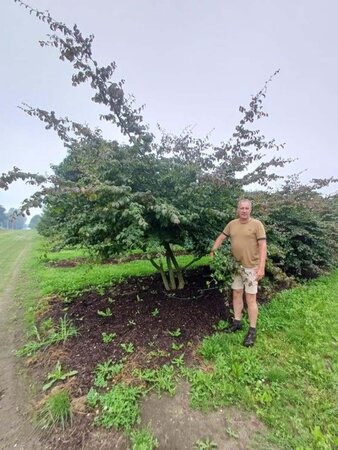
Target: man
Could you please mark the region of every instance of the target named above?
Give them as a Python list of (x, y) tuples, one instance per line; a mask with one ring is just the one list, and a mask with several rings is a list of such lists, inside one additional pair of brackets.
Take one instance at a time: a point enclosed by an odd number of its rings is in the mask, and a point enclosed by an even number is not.
[(222, 232), (217, 238), (214, 243), (211, 252), (212, 257), (215, 251), (219, 249), (225, 239), (230, 238), (231, 242), (231, 250), (234, 257), (241, 265), (240, 273), (234, 277), (232, 285), (233, 293), (233, 299), (234, 319), (233, 323), (227, 330), (227, 332), (235, 332), (242, 329), (243, 292), (245, 291), (245, 297), (247, 305), (250, 327), (243, 344), (248, 347), (254, 345), (256, 338), (256, 327), (258, 314), (257, 295), (258, 281), (264, 277), (267, 247), (266, 242), (266, 234), (263, 224), (258, 220), (251, 217), (252, 204), (250, 200), (246, 199), (239, 200), (237, 209), (238, 219), (230, 221)]

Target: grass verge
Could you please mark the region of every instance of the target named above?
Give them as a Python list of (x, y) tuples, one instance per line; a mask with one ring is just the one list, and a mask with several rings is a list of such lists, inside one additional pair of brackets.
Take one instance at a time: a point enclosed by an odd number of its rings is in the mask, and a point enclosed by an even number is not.
[(338, 375), (338, 355), (337, 350), (338, 323), (336, 319), (338, 312), (337, 294), (338, 290), (338, 271), (330, 275), (290, 291), (281, 293), (268, 305), (262, 309), (260, 316), (258, 341), (255, 347), (248, 349), (242, 346), (243, 332), (232, 335), (217, 333), (205, 339), (200, 349), (200, 354), (207, 360), (213, 362), (214, 368), (210, 373), (199, 369), (184, 369), (185, 375), (191, 383), (191, 404), (204, 410), (227, 405), (233, 405), (253, 411), (268, 425), (270, 431), (266, 436), (267, 443), (275, 444), (280, 448), (301, 450), (310, 449), (332, 449), (338, 447), (338, 431), (336, 426), (338, 417), (337, 397)]

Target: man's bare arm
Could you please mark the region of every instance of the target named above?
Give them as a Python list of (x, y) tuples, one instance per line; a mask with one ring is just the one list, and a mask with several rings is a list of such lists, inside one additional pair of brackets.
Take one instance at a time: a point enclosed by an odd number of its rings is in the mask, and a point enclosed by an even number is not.
[(259, 255), (259, 265), (257, 271), (257, 280), (259, 280), (263, 278), (265, 274), (265, 267), (267, 252), (267, 246), (266, 239), (260, 239), (259, 241), (258, 239)]
[(210, 253), (210, 256), (214, 256), (214, 252), (220, 248), (225, 239), (227, 239), (227, 235), (226, 235), (222, 232), (217, 238), (214, 243)]

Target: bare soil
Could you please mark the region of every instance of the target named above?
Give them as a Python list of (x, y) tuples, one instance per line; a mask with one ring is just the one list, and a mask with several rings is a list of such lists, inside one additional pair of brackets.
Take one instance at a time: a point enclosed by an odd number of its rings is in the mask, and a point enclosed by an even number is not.
[[(40, 323), (50, 316), (56, 325), (65, 314), (77, 327), (79, 335), (63, 344), (48, 349), (29, 360), (28, 365), (41, 385), (59, 360), (65, 370), (77, 370), (79, 374), (65, 384), (72, 394), (73, 424), (63, 432), (55, 430), (45, 438), (44, 445), (46, 449), (128, 449), (128, 441), (124, 435), (113, 430), (106, 430), (95, 427), (93, 423), (95, 412), (86, 406), (85, 397), (93, 382), (96, 364), (109, 360), (118, 362), (125, 357), (124, 369), (114, 381), (135, 382), (132, 372), (136, 368), (157, 368), (179, 356), (184, 352), (185, 365), (200, 365), (197, 349), (203, 338), (213, 333), (217, 322), (230, 318), (230, 308), (217, 288), (211, 284), (209, 268), (203, 267), (187, 273), (187, 287), (173, 294), (164, 291), (159, 276), (131, 278), (101, 294), (97, 292), (88, 292), (67, 303), (58, 298), (51, 299), (47, 312), (40, 319)], [(189, 405), (189, 387), (183, 380), (179, 385), (177, 394), (172, 398), (165, 395), (159, 397), (155, 394), (148, 395), (141, 405), (141, 426), (148, 425), (158, 440), (160, 449), (193, 449), (197, 441), (207, 436), (222, 449), (242, 449), (251, 448), (249, 444), (255, 434), (264, 431), (264, 427), (254, 417), (233, 408), (220, 410), (205, 414), (191, 409)], [(107, 344), (102, 341), (102, 332), (116, 334), (115, 340)], [(126, 354), (120, 344), (134, 344), (134, 353)], [(182, 350), (173, 350), (172, 343), (183, 344)], [(104, 317), (101, 312), (107, 312), (109, 307), (112, 315)], [(176, 338), (169, 333), (178, 330)]]

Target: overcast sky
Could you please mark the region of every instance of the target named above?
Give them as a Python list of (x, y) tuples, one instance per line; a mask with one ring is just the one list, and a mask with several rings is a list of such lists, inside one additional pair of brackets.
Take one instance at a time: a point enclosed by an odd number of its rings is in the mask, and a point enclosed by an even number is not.
[[(265, 107), (270, 116), (259, 124), (268, 137), (287, 144), (281, 155), (299, 159), (285, 170), (285, 174), (308, 170), (301, 176), (304, 182), (314, 178), (338, 177), (338, 29), (337, 24), (338, 4), (336, 0), (71, 0), (30, 0), (30, 5), (41, 10), (48, 10), (54, 18), (71, 26), (76, 23), (84, 34), (94, 34), (94, 58), (103, 66), (114, 60), (118, 67), (116, 79), (126, 79), (126, 91), (135, 95), (138, 105), (145, 104), (144, 118), (153, 130), (158, 122), (167, 130), (178, 134), (188, 125), (194, 126), (194, 134), (203, 137), (212, 130), (211, 140), (216, 143), (228, 139), (240, 117), (238, 107), (245, 106), (275, 70), (280, 68), (280, 73), (269, 86)], [(27, 116), (18, 106), (24, 102), (34, 107), (55, 111), (57, 115), (102, 128), (106, 137), (111, 139), (119, 137), (115, 129), (99, 121), (98, 115), (105, 111), (90, 101), (91, 92), (88, 87), (72, 87), (70, 79), (72, 73), (70, 63), (59, 61), (56, 49), (39, 47), (38, 41), (45, 38), (50, 29), (12, 0), (0, 0), (0, 48), (2, 61), (0, 75), (0, 173), (10, 170), (14, 165), (24, 170), (42, 173), (50, 172), (50, 164), (57, 164), (64, 158), (66, 151), (54, 132), (46, 130), (38, 119)], [(32, 192), (22, 183), (17, 183), (8, 191), (0, 191), (0, 202), (6, 209), (19, 206), (21, 201)], [(337, 190), (337, 184), (330, 191)]]

